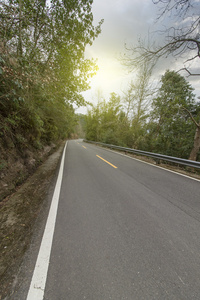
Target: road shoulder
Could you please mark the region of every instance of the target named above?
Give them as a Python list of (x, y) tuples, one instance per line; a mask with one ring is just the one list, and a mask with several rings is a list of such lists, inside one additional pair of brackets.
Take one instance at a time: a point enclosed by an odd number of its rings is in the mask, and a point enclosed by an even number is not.
[(58, 150), (48, 157), (48, 158), (24, 184), (20, 187), (16, 193), (7, 198), (1, 207), (1, 211), (0, 222), (1, 226), (0, 247), (1, 254), (0, 263), (0, 278), (1, 276), (0, 300), (5, 299), (10, 299), (11, 295), (18, 284), (19, 272), (25, 254), (29, 248), (35, 231), (40, 231), (46, 218), (46, 213), (50, 204), (50, 195), (52, 192), (52, 188), (55, 184), (55, 174), (60, 161), (61, 156), (65, 143), (63, 143)]

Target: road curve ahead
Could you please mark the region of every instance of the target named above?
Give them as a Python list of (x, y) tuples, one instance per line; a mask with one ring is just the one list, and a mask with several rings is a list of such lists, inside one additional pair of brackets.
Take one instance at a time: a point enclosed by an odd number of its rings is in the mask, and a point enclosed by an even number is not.
[(78, 300), (82, 299), (95, 300), (119, 299), (140, 300), (163, 299), (177, 300), (200, 299), (200, 182), (162, 169), (101, 148), (96, 146), (77, 141), (69, 141), (66, 150), (62, 183), (49, 265), (44, 295), (44, 300)]

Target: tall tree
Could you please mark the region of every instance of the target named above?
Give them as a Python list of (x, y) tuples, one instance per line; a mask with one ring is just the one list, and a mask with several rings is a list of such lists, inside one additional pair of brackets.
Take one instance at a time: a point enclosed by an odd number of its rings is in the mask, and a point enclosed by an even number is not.
[[(193, 146), (192, 145), (194, 128), (194, 122), (198, 116), (192, 116), (192, 112), (197, 111), (197, 105), (194, 98), (193, 89), (183, 76), (173, 71), (167, 70), (163, 76), (162, 75), (161, 84), (157, 97), (153, 99), (152, 108), (152, 118), (155, 122), (154, 131), (154, 141), (156, 146), (156, 150), (170, 155), (179, 156), (189, 156), (190, 151)], [(197, 157), (198, 152), (197, 150), (196, 155)]]
[(192, 114), (188, 109), (184, 108), (185, 110), (189, 115), (191, 119), (194, 124), (196, 129), (195, 132), (193, 144), (193, 147), (190, 153), (189, 159), (192, 160), (197, 160), (198, 154), (199, 154), (200, 146), (200, 102), (198, 102), (197, 104), (196, 102), (195, 109), (194, 107)]
[(147, 62), (139, 68), (136, 77), (134, 81), (132, 81), (126, 93), (124, 93), (124, 99), (125, 109), (127, 117), (131, 120), (132, 126), (132, 136), (133, 140), (132, 144), (135, 148), (140, 147), (140, 141), (143, 134), (143, 128), (149, 113), (151, 99), (154, 92), (153, 86), (151, 81), (151, 77), (153, 66)]

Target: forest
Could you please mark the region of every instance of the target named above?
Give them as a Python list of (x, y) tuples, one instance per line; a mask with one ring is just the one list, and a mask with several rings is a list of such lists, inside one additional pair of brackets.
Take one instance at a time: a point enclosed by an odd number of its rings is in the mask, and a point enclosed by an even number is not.
[(129, 88), (122, 97), (114, 93), (111, 94), (107, 103), (100, 92), (97, 96), (97, 106), (93, 105), (88, 111), (85, 121), (86, 140), (99, 141), (105, 143), (123, 146), (177, 157), (195, 160), (200, 160), (199, 141), (199, 131), (200, 103), (195, 97), (192, 86), (186, 80), (183, 76), (176, 72), (167, 70), (162, 77), (158, 88), (156, 88), (150, 83), (151, 77), (151, 69), (144, 65), (141, 69), (136, 80), (130, 83)]

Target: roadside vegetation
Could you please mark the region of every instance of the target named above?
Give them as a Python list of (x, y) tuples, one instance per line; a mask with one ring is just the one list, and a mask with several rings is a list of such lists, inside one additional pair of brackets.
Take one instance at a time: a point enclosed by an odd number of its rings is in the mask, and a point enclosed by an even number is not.
[(125, 93), (123, 98), (116, 94), (112, 93), (107, 103), (101, 96), (98, 100), (98, 104), (89, 109), (86, 118), (86, 139), (105, 143), (131, 147), (137, 149), (185, 158), (189, 158), (193, 160), (200, 160), (200, 156), (198, 144), (196, 137), (200, 115), (200, 103), (195, 100), (192, 86), (186, 81), (184, 77), (174, 71), (167, 70), (161, 79), (160, 88), (155, 92), (148, 90), (149, 93), (140, 89), (141, 85), (139, 87), (131, 82), (129, 90)]
[[(0, 185), (1, 189), (7, 189), (9, 179), (5, 178), (10, 169), (18, 165), (31, 164), (37, 165), (41, 157), (37, 152), (46, 151), (46, 147), (58, 144), (61, 140), (72, 137), (78, 120), (74, 108), (85, 105), (85, 101), (80, 92), (87, 90), (89, 86), (88, 81), (90, 77), (94, 75), (97, 69), (95, 61), (84, 58), (85, 47), (91, 44), (100, 33), (102, 21), (94, 28), (93, 23), (93, 16), (91, 11), (92, 1), (80, 0), (64, 1), (54, 0), (50, 1), (6, 0), (0, 2), (0, 162), (1, 180)], [(13, 170), (10, 175), (18, 182), (12, 182), (12, 187), (20, 183), (27, 177), (29, 170), (24, 171), (22, 166), (17, 171)], [(6, 196), (6, 191), (0, 198)]]
[[(54, 0), (48, 1), (14, 0), (2, 0), (0, 4), (0, 210), (0, 246), (1, 255), (0, 264), (0, 299), (6, 299), (16, 281), (16, 276), (24, 254), (30, 243), (35, 222), (45, 199), (59, 160), (64, 144), (63, 140), (75, 137), (80, 118), (75, 114), (75, 108), (86, 104), (81, 92), (89, 88), (88, 80), (95, 74), (97, 67), (95, 61), (84, 58), (85, 46), (91, 45), (100, 32), (102, 21), (94, 28), (93, 23), (93, 16), (91, 10), (93, 0), (74, 0), (66, 1)], [(40, 168), (36, 169), (45, 159), (47, 161)]]
[[(194, 95), (194, 90), (183, 75), (196, 77), (200, 76), (199, 69), (200, 47), (199, 30), (200, 18), (195, 6), (194, 1), (186, 0), (179, 0), (175, 1), (169, 0), (153, 0), (154, 5), (159, 6), (160, 12), (157, 22), (162, 21), (166, 15), (170, 16), (173, 20), (173, 26), (160, 31), (165, 39), (162, 39), (163, 44), (156, 43), (153, 37), (156, 34), (148, 37), (148, 45), (144, 39), (140, 38), (137, 45), (130, 46), (126, 45), (126, 53), (122, 58), (122, 62), (128, 69), (132, 71), (134, 80), (130, 83), (129, 88), (125, 91), (123, 96), (112, 93), (107, 104), (102, 96), (97, 96), (96, 100), (97, 106), (93, 105), (88, 111), (86, 118), (86, 138), (90, 140), (130, 147), (147, 151), (155, 152), (177, 157), (200, 161), (200, 103), (198, 98)], [(152, 83), (152, 73), (158, 61), (162, 58), (166, 59), (169, 57), (182, 60), (182, 67), (178, 70), (166, 70), (160, 80), (159, 84)]]
[(88, 80), (96, 71), (95, 61), (83, 59), (86, 45), (91, 44), (100, 32), (101, 21), (96, 28), (92, 25), (93, 18), (91, 10), (92, 1), (81, 0), (77, 1), (62, 1), (54, 0), (50, 2), (46, 1), (9, 1), (1, 1), (0, 8), (1, 26), (0, 51), (0, 143), (8, 145), (13, 144), (18, 148), (30, 145), (38, 148), (47, 143), (69, 137), (73, 132), (76, 121), (73, 105), (81, 106), (85, 104), (80, 92), (89, 89)]

